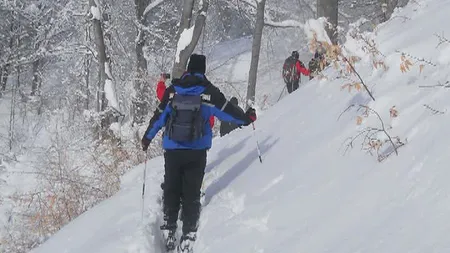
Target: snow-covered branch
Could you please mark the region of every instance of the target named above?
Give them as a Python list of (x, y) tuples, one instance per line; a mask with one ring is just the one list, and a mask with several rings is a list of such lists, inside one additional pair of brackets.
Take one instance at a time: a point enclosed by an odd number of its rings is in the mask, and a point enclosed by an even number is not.
[(292, 20), (286, 20), (278, 22), (273, 21), (269, 19), (266, 19), (265, 23), (264, 21), (265, 26), (275, 27), (280, 28), (294, 28), (298, 27), (299, 28), (303, 28), (304, 26), (305, 25), (299, 22), (300, 21)]
[(143, 13), (143, 17), (144, 17), (153, 9), (165, 1), (163, 0), (156, 0), (154, 1), (147, 6)]

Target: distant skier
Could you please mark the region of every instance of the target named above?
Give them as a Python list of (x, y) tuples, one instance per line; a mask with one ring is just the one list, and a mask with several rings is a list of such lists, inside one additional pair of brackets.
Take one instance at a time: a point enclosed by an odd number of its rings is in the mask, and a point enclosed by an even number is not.
[(325, 65), (324, 57), (323, 54), (316, 50), (316, 51), (313, 58), (310, 61), (308, 65), (308, 67), (310, 71), (310, 80), (312, 79), (320, 73)]
[(211, 148), (212, 142), (212, 130), (208, 120), (213, 115), (217, 117), (222, 121), (227, 121), (246, 126), (256, 120), (256, 114), (254, 109), (250, 108), (245, 112), (240, 108), (228, 102), (222, 92), (205, 78), (206, 60), (205, 56), (193, 54), (190, 58), (187, 70), (180, 79), (172, 80), (172, 84), (165, 91), (160, 104), (156, 110), (142, 139), (143, 151), (147, 150), (149, 145), (160, 129), (164, 127), (163, 143), (165, 163), (165, 183), (163, 191), (163, 201), (164, 223), (161, 228), (165, 233), (167, 250), (175, 250), (175, 236), (181, 197), (183, 223), (181, 240), (178, 248), (181, 253), (192, 252), (193, 243), (196, 239), (196, 235), (200, 213), (200, 192), (207, 160), (207, 150)]
[(308, 76), (310, 75), (310, 72), (299, 59), (299, 54), (297, 51), (293, 51), (291, 55), (285, 61), (283, 65), (283, 69), (282, 74), (284, 81), (287, 87), (288, 93), (292, 93), (294, 91), (299, 88), (299, 85), (301, 74)]
[[(237, 124), (230, 122), (221, 122), (220, 125), (220, 135), (221, 137), (224, 136), (229, 133), (235, 129), (239, 127)], [(229, 102), (236, 106), (238, 106), (238, 100), (236, 97), (232, 97)]]

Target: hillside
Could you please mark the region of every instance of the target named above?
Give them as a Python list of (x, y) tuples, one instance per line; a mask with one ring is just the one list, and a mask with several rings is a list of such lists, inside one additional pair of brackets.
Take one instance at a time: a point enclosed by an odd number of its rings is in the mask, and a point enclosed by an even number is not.
[[(362, 88), (359, 92), (357, 76), (343, 76), (332, 67), (323, 72), (327, 79), (313, 80), (306, 83), (298, 90), (259, 115), (255, 132), (249, 127), (222, 138), (216, 138), (209, 154), (205, 183), (206, 195), (197, 242), (194, 249), (196, 253), (248, 252), (269, 253), (275, 252), (336, 253), (361, 252), (367, 253), (430, 252), (450, 252), (450, 242), (446, 237), (450, 233), (448, 167), (450, 160), (447, 130), (450, 126), (449, 114), (450, 56), (450, 42), (444, 36), (450, 33), (450, 28), (447, 24), (450, 2), (446, 0), (418, 0), (397, 11), (391, 20), (379, 26), (373, 34), (364, 34), (365, 41), (349, 37), (343, 48), (348, 56), (360, 56), (354, 67), (373, 93), (374, 102)], [(138, 253), (161, 252), (158, 229), (161, 217), (158, 202), (163, 171), (163, 159), (159, 157), (138, 166), (122, 178), (121, 189), (116, 195), (96, 206), (67, 225), (32, 253)], [(141, 196), (143, 168), (147, 169), (144, 223), (141, 222)], [(384, 128), (398, 148), (398, 156), (393, 150), (377, 115), (382, 119)], [(353, 104), (366, 106), (378, 114), (364, 115), (365, 110), (356, 110)], [(402, 73), (402, 51), (412, 65)], [(378, 141), (382, 144), (379, 150), (371, 149), (373, 155), (361, 149), (371, 143), (375, 149)], [(263, 163), (258, 162), (256, 146), (258, 140), (263, 156)], [(355, 140), (350, 148), (347, 140), (367, 131)], [(388, 68), (375, 68), (374, 62), (382, 62)], [(374, 55), (364, 52), (362, 48), (370, 49)], [(367, 47), (372, 38), (375, 46)], [(348, 90), (346, 84), (351, 84), (354, 88)]]

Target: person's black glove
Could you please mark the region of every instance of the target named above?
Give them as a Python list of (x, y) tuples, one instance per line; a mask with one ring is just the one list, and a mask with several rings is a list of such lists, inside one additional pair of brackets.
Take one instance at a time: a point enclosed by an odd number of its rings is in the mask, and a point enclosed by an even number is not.
[(141, 141), (141, 144), (143, 151), (147, 151), (148, 148), (151, 142), (152, 141), (148, 139), (144, 136)]
[(255, 109), (254, 109), (250, 107), (246, 112), (245, 114), (248, 120), (247, 121), (245, 125), (246, 126), (247, 126), (254, 122), (255, 120), (256, 122), (257, 117)]

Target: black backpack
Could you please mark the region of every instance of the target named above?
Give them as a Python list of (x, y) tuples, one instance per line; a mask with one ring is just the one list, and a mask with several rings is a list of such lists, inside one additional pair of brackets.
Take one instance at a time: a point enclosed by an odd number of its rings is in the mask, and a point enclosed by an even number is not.
[(285, 83), (290, 83), (293, 81), (298, 80), (300, 76), (299, 75), (296, 69), (296, 65), (297, 61), (294, 57), (290, 56), (285, 61), (283, 65), (282, 75)]
[(186, 95), (175, 93), (171, 99), (169, 105), (171, 108), (171, 112), (167, 121), (165, 133), (171, 140), (178, 142), (191, 142), (199, 139), (203, 136), (204, 126), (206, 122), (201, 115), (201, 111), (202, 99), (201, 95)]

